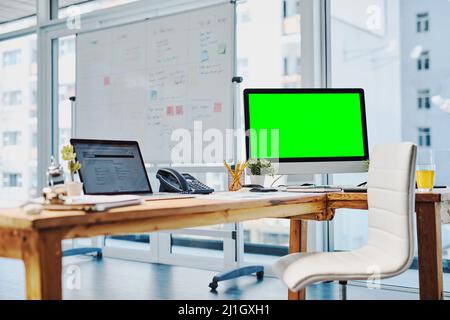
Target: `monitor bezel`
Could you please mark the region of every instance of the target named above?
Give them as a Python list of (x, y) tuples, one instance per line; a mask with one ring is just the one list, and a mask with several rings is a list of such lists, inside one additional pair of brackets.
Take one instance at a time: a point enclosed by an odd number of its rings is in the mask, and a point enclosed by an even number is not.
[(367, 121), (364, 89), (360, 88), (320, 89), (249, 89), (244, 89), (244, 106), (245, 128), (246, 158), (247, 160), (252, 159), (250, 155), (250, 138), (249, 133), (250, 127), (249, 96), (252, 94), (321, 94), (319, 93), (328, 94), (359, 94), (360, 98), (361, 117), (363, 133), (364, 155), (357, 157), (327, 157), (293, 158), (287, 158), (267, 159), (277, 163), (315, 163), (346, 162), (350, 162), (369, 161), (368, 133), (367, 130)]
[[(151, 194), (153, 193), (149, 178), (146, 170), (145, 165), (139, 144), (137, 141), (115, 140), (86, 139), (82, 139), (72, 138), (70, 141), (71, 145), (75, 148), (75, 144), (90, 144), (113, 145), (119, 145), (136, 146), (139, 153), (139, 155), (149, 190), (150, 191), (135, 191), (117, 192), (95, 193), (86, 193), (86, 187), (83, 183), (83, 192), (87, 195), (119, 195), (134, 194), (138, 195)], [(80, 170), (78, 173), (80, 178), (80, 181), (83, 182), (83, 177)], [(78, 156), (77, 159), (78, 162)]]

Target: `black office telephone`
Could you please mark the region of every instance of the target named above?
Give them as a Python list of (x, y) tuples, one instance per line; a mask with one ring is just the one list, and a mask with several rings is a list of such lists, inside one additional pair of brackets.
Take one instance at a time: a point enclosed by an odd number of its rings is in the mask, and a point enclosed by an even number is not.
[(168, 168), (158, 170), (156, 177), (160, 182), (160, 192), (182, 193), (193, 194), (209, 194), (215, 191), (211, 188), (202, 183), (195, 178), (189, 174), (185, 173), (181, 174), (177, 171), (173, 169)]

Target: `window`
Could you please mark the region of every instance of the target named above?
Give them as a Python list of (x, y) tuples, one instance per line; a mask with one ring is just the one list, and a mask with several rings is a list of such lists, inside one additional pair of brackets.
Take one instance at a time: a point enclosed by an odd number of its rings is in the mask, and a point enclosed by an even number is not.
[[(26, 17), (13, 20), (9, 22), (0, 24), (0, 34), (11, 32), (30, 27), (35, 26), (37, 21), (36, 16), (37, 15), (30, 15), (36, 12), (30, 12), (26, 14)], [(10, 14), (7, 15), (10, 16)]]
[[(331, 63), (329, 67), (331, 75), (329, 82), (331, 87), (364, 87), (366, 94), (366, 102), (370, 149), (374, 145), (389, 142), (413, 141), (425, 148), (430, 148), (434, 151), (437, 170), (436, 185), (450, 185), (450, 139), (450, 113), (445, 111), (446, 102), (450, 99), (449, 83), (450, 71), (450, 62), (444, 53), (448, 51), (443, 35), (450, 32), (450, 8), (448, 0), (400, 0), (396, 1), (368, 0), (331, 0), (330, 5), (330, 55), (328, 59)], [(330, 240), (331, 250), (344, 251), (355, 249), (367, 244), (367, 231), (368, 217), (367, 212), (351, 210), (337, 210), (335, 219), (330, 224)], [(398, 277), (382, 281), (382, 283), (402, 287), (418, 288), (417, 259), (411, 269)], [(367, 180), (367, 174), (333, 175), (333, 183), (339, 185), (356, 185)], [(450, 255), (450, 227), (444, 225), (442, 233), (444, 270), (447, 274)], [(374, 4), (378, 5), (380, 9), (372, 24), (385, 32), (374, 32), (367, 24), (367, 8)], [(438, 27), (442, 36), (431, 37), (423, 32), (429, 32), (432, 25)], [(444, 281), (444, 287), (448, 292), (450, 283), (447, 277)], [(418, 11), (418, 6), (428, 10)]]
[(72, 37), (68, 37), (66, 38), (62, 38), (59, 42), (59, 53), (60, 57), (62, 57), (66, 55), (73, 55), (75, 51), (75, 39)]
[(31, 146), (35, 148), (38, 146), (38, 137), (37, 132), (32, 132), (32, 136), (31, 141), (32, 141)]
[(3, 145), (6, 146), (16, 146), (20, 144), (20, 141), (21, 133), (17, 131), (6, 131), (8, 132), (3, 132)]
[(5, 106), (17, 106), (22, 104), (22, 92), (20, 91), (10, 91), (8, 92), (4, 92), (2, 98), (2, 104)]
[(31, 62), (32, 64), (37, 63), (37, 49), (32, 49), (31, 56)]
[(288, 7), (287, 0), (284, 0), (283, 3), (283, 10), (282, 8), (283, 14), (283, 18), (287, 18), (288, 16)]
[(421, 90), (419, 91), (418, 92), (418, 108), (421, 109), (430, 109), (431, 107), (431, 101), (430, 94), (430, 90)]
[(21, 188), (22, 186), (22, 175), (19, 173), (4, 173), (3, 176), (3, 187), (6, 188)]
[(288, 74), (289, 76), (289, 59), (288, 57), (284, 57), (283, 60), (283, 74), (287, 76)]
[(283, 18), (289, 18), (298, 15), (300, 15), (300, 1), (298, 0), (284, 0), (282, 4)]
[(31, 103), (32, 105), (36, 105), (37, 103), (37, 91), (35, 90), (33, 90), (31, 94)]
[(59, 18), (66, 18), (75, 16), (81, 14), (92, 12), (97, 10), (104, 9), (125, 4), (137, 1), (139, 0), (88, 0), (90, 1), (82, 0), (58, 0), (58, 5), (59, 9), (57, 14), (52, 12), (52, 15)]
[(423, 51), (417, 61), (417, 68), (419, 71), (422, 70), (429, 70), (430, 68), (430, 56), (429, 51), (425, 51), (424, 53)]
[(421, 14), (417, 14), (417, 32), (420, 33), (428, 32), (430, 27), (429, 17), (429, 13), (419, 13)]
[(247, 9), (246, 11), (238, 12), (237, 15), (237, 23), (242, 24), (247, 23), (251, 21), (251, 17), (249, 12)]
[[(37, 132), (37, 119), (30, 120), (31, 115), (36, 115), (36, 105), (33, 96), (36, 91), (36, 75), (30, 72), (33, 66), (32, 59), (33, 51), (36, 47), (36, 33), (0, 41), (0, 59), (3, 59), (2, 63), (13, 64), (17, 67), (0, 68), (0, 192), (0, 207), (18, 205), (37, 195), (37, 175), (31, 175), (32, 172), (37, 172), (37, 150), (32, 145), (31, 136)], [(5, 192), (4, 188), (15, 188)], [(14, 146), (13, 151), (9, 146)]]
[(420, 147), (431, 147), (431, 129), (429, 128), (420, 128), (418, 129), (419, 133), (419, 136), (418, 143)]
[[(238, 70), (239, 76), (243, 70), (246, 74), (241, 90), (253, 87), (301, 87), (301, 57), (300, 12), (299, 1), (293, 0), (248, 0), (244, 2), (238, 2), (237, 11), (248, 11), (251, 15), (252, 20), (244, 25), (237, 24), (237, 53), (238, 59), (245, 59), (245, 64), (240, 62)], [(269, 265), (279, 257), (288, 253), (288, 244), (287, 237), (289, 233), (289, 220), (264, 219), (257, 221), (251, 221), (243, 223), (244, 245), (244, 263), (255, 263), (265, 265)], [(294, 184), (303, 183), (307, 181), (297, 181), (293, 176), (288, 182)], [(287, 184), (286, 180), (276, 182), (277, 185)], [(272, 184), (269, 180), (268, 185)]]
[(296, 72), (297, 74), (301, 74), (301, 59), (302, 58), (298, 57), (296, 59)]
[(21, 51), (20, 49), (16, 49), (18, 50), (7, 51), (3, 53), (3, 66), (5, 67), (20, 64), (21, 62)]

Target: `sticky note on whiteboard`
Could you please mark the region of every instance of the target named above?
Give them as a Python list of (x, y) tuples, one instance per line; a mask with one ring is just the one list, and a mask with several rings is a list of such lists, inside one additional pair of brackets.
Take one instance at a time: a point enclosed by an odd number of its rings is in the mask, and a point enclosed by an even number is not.
[(109, 86), (111, 82), (111, 80), (109, 76), (105, 76), (103, 80), (104, 87), (105, 86)]
[(224, 43), (220, 43), (219, 45), (218, 43), (217, 52), (220, 55), (225, 55), (226, 53), (226, 44)]
[(200, 54), (200, 60), (201, 62), (205, 62), (209, 60), (209, 54), (208, 50), (202, 50)]
[(149, 97), (151, 102), (152, 101), (156, 101), (158, 96), (158, 92), (155, 90), (150, 90)]
[(220, 102), (216, 102), (215, 104), (214, 102), (214, 106), (213, 110), (215, 113), (219, 113), (222, 112), (222, 103)]
[(176, 107), (176, 115), (179, 115), (180, 116), (184, 114), (183, 106), (179, 105), (177, 106)]
[(172, 106), (168, 106), (166, 110), (166, 115), (169, 116), (174, 116), (174, 107)]

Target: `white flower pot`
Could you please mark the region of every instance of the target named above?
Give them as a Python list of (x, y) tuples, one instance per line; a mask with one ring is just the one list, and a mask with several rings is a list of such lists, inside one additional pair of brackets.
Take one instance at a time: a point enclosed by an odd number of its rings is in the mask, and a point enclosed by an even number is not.
[(266, 176), (264, 175), (259, 176), (255, 175), (250, 175), (250, 180), (252, 185), (259, 185), (264, 187), (265, 185), (266, 180)]
[(71, 197), (80, 196), (82, 195), (83, 191), (83, 183), (79, 182), (67, 182), (66, 185), (67, 195)]

